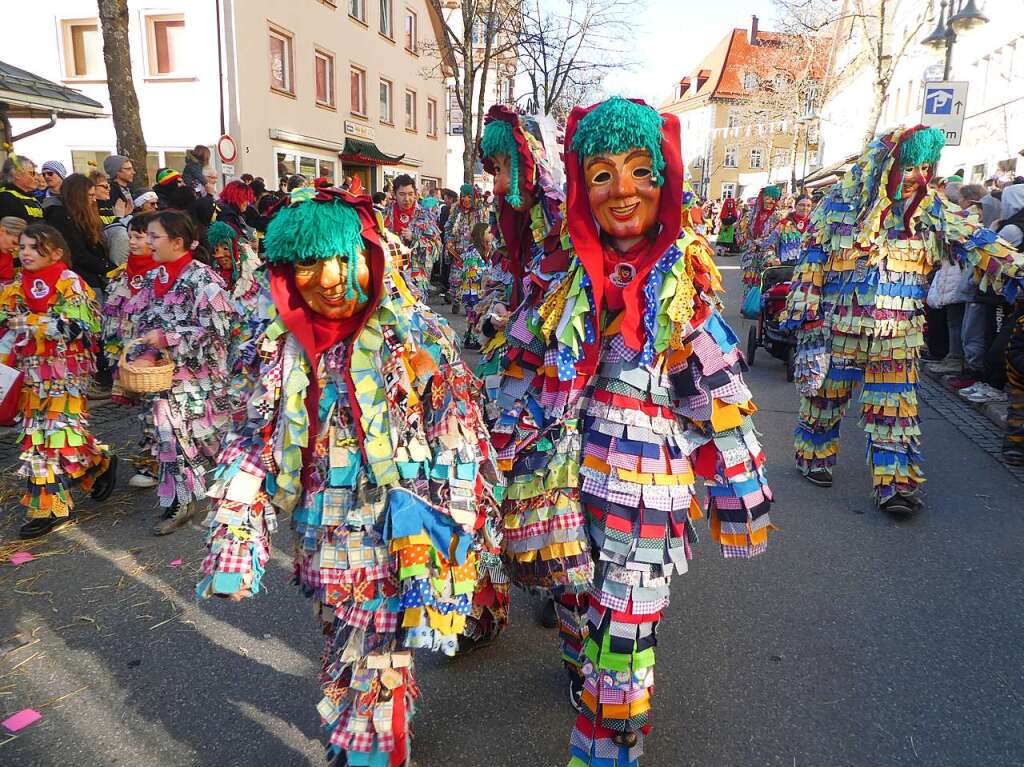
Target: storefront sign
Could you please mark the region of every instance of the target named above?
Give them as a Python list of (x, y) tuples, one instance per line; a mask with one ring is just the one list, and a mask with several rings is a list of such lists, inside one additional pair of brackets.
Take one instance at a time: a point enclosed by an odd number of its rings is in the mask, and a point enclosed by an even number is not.
[(346, 120), (344, 123), (344, 130), (345, 134), (354, 137), (372, 141), (375, 137), (375, 133), (373, 128), (361, 124), (353, 121)]

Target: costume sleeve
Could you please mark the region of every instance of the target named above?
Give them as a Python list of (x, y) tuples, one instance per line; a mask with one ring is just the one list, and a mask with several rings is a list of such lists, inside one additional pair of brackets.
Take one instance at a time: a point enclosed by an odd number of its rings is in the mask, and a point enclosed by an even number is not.
[(98, 336), (100, 328), (99, 309), (92, 291), (76, 276), (69, 279), (70, 272), (65, 272), (58, 283), (57, 288), (60, 294), (53, 311), (48, 316), (47, 337), (56, 340), (61, 340), (68, 343), (81, 338), (88, 344), (92, 336)]
[[(280, 490), (298, 485), (301, 462), (294, 464), (295, 436), (303, 431), (303, 423), (292, 423), (305, 413), (302, 398), (308, 380), (300, 364), (288, 365), (283, 352), (284, 344), (277, 338), (283, 326), (274, 324), (261, 339), (260, 346), (268, 356), (260, 370), (244, 424), (232, 430), (225, 439), (207, 496), (211, 499), (211, 510), (205, 522), (207, 555), (202, 564), (203, 577), (195, 589), (199, 598), (243, 592), (247, 595), (258, 593), (270, 552), (270, 539), (277, 526), (277, 507), (282, 506)], [(274, 449), (275, 431), (283, 449), (276, 455)], [(281, 468), (275, 455), (283, 456)]]
[(199, 288), (195, 293), (196, 306), (185, 308), (183, 320), (174, 325), (174, 329), (164, 331), (167, 347), (171, 349), (176, 360), (192, 362), (197, 365), (206, 364), (224, 376), (227, 371), (227, 342), (238, 321), (237, 310), (230, 296), (219, 283), (207, 283)]
[[(703, 322), (689, 333), (682, 351), (668, 356), (667, 370), (676, 395), (673, 411), (687, 424), (685, 448), (695, 475), (703, 478), (708, 496), (706, 505), (713, 540), (719, 543), (724, 556), (730, 558), (750, 558), (766, 550), (769, 529), (773, 529), (768, 512), (772, 498), (764, 470), (765, 456), (754, 429), (752, 416), (756, 411), (751, 394), (742, 377), (744, 366), (735, 334), (714, 308)], [(691, 506), (691, 517), (700, 517), (699, 508)]]
[(943, 221), (944, 225), (936, 228), (943, 233), (942, 245), (947, 249), (955, 260), (962, 265), (973, 269), (981, 291), (991, 288), (1001, 293), (1012, 303), (1024, 284), (1024, 254), (990, 230), (982, 226), (977, 218), (963, 211), (957, 210), (937, 194), (930, 214)]

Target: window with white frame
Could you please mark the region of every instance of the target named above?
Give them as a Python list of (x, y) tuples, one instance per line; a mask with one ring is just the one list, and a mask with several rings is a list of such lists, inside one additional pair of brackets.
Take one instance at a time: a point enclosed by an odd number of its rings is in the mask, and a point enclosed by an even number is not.
[(758, 79), (756, 74), (752, 72), (746, 72), (743, 77), (743, 86), (744, 90), (751, 91), (756, 89), (758, 84)]
[(750, 151), (750, 159), (749, 163), (751, 169), (761, 169), (764, 165), (764, 154), (762, 149), (758, 148), (752, 148)]
[(417, 95), (415, 91), (408, 89), (405, 92), (405, 128), (409, 131), (417, 131)]
[(337, 164), (335, 159), (317, 155), (312, 155), (285, 148), (275, 148), (274, 154), (277, 171), (278, 181), (296, 173), (301, 174), (307, 178), (310, 182), (317, 177), (323, 177), (333, 184), (336, 178)]
[(351, 113), (359, 116), (366, 116), (366, 71), (360, 67), (350, 66), (350, 109)]
[(277, 28), (271, 27), (268, 32), (269, 40), (270, 83), (273, 91), (294, 95), (293, 63), (292, 52), (292, 38), (291, 34)]
[(426, 115), (426, 131), (428, 136), (433, 137), (437, 137), (437, 104), (436, 100), (432, 98), (427, 98)]
[(335, 64), (333, 55), (320, 49), (314, 49), (314, 69), (315, 97), (318, 105), (334, 109), (336, 103), (335, 88)]
[(64, 62), (64, 76), (69, 79), (106, 79), (102, 48), (102, 37), (97, 19), (76, 19), (61, 22)]
[(404, 23), (404, 46), (406, 50), (413, 53), (417, 53), (418, 37), (418, 20), (416, 12), (406, 8)]
[(393, 22), (393, 0), (379, 0), (379, 32), (386, 37), (393, 39), (394, 35)]
[(733, 146), (725, 147), (724, 154), (723, 166), (729, 168), (733, 168), (737, 167), (737, 152), (736, 147)]
[(381, 123), (393, 125), (394, 121), (393, 106), (393, 83), (389, 80), (381, 78), (379, 82), (379, 119)]
[(735, 196), (736, 187), (735, 183), (723, 183), (721, 186), (721, 196), (723, 199), (728, 198), (734, 198)]
[(146, 35), (147, 44), (146, 51), (147, 74), (151, 77), (185, 75), (187, 67), (187, 47), (185, 18), (183, 14), (173, 15), (151, 15), (145, 17)]
[(366, 22), (366, 0), (349, 0), (349, 7), (348, 12), (349, 16), (365, 24)]
[(739, 126), (740, 122), (740, 118), (739, 111), (735, 109), (730, 109), (727, 114), (727, 127), (731, 128)]

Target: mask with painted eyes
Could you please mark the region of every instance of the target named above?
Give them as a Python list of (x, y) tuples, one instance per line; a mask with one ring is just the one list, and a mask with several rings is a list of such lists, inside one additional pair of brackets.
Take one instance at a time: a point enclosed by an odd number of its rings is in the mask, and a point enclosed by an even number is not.
[(522, 212), (529, 210), (532, 206), (534, 201), (532, 196), (524, 187), (523, 179), (519, 178), (519, 191), (520, 201), (518, 205), (512, 205), (508, 196), (511, 190), (511, 182), (512, 172), (510, 159), (508, 155), (500, 154), (492, 157), (491, 162), (494, 169), (494, 194), (502, 196), (507, 204), (515, 211)]
[[(355, 257), (337, 256), (327, 259), (311, 259), (294, 264), (294, 282), (302, 298), (312, 311), (330, 319), (349, 319), (367, 305), (370, 282), (370, 273), (365, 250), (361, 250)], [(355, 280), (350, 279), (349, 270), (353, 257), (355, 261)]]
[(634, 148), (625, 152), (612, 154), (600, 154), (586, 158), (584, 162), (584, 174), (590, 206), (600, 229), (615, 242), (619, 250), (627, 250), (639, 241), (657, 222), (661, 188), (654, 183), (651, 154), (645, 149)]
[(927, 185), (929, 176), (932, 169), (932, 163), (922, 163), (915, 165), (904, 165), (902, 169), (903, 174), (901, 194), (901, 199), (911, 199), (919, 189)]

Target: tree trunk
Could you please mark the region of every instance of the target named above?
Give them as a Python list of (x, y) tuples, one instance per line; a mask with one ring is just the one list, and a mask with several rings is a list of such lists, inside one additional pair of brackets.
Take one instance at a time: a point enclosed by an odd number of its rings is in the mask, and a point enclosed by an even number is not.
[(865, 131), (862, 142), (862, 146), (866, 146), (875, 136), (881, 117), (889, 82), (881, 77), (876, 77), (873, 84), (874, 97), (871, 101), (871, 105)]
[(97, 0), (103, 38), (103, 52), (118, 152), (130, 158), (136, 170), (135, 184), (140, 187), (150, 187), (146, 159), (146, 145), (142, 129), (137, 96), (133, 81), (129, 42), (129, 18), (127, 0)]
[(476, 119), (474, 112), (474, 101), (473, 96), (476, 78), (472, 60), (463, 63), (463, 89), (465, 106), (463, 110), (463, 138), (464, 142), (463, 161), (464, 178), (462, 183), (473, 184), (476, 149), (474, 142)]

